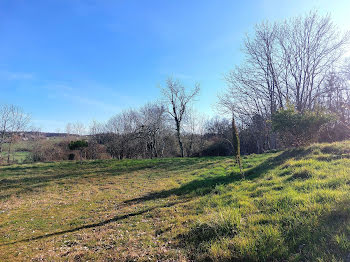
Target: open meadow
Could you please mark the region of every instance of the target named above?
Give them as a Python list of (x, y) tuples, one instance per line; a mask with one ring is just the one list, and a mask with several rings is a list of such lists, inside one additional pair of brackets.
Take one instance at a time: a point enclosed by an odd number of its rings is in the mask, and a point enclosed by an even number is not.
[(0, 262), (24, 261), (39, 262), (73, 261), (132, 262), (350, 262), (350, 0), (326, 1), (258, 1), (85, 1), (14, 1), (0, 1), (0, 95)]
[(77, 162), (56, 162), (6, 166), (0, 167), (0, 261), (95, 261), (242, 261), (349, 261), (350, 252), (350, 142), (329, 144), (317, 144), (304, 148), (243, 157), (245, 179), (241, 178), (230, 157), (152, 159), (146, 160), (106, 160), (88, 161), (81, 164)]

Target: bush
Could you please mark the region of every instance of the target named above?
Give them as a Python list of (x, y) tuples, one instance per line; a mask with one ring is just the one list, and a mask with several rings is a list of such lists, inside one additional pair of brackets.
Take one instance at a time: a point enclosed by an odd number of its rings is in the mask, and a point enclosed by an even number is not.
[(83, 156), (82, 157), (83, 151), (84, 149), (88, 147), (88, 142), (84, 140), (79, 140), (75, 141), (72, 141), (68, 144), (68, 148), (71, 150), (78, 150), (80, 155), (80, 162), (82, 162)]
[(43, 162), (50, 161), (63, 160), (67, 160), (67, 152), (66, 148), (67, 146), (64, 142), (57, 143), (47, 140), (38, 140), (34, 145), (31, 153), (30, 156), (31, 159), (28, 158), (26, 161), (30, 162), (30, 160), (34, 162)]
[(279, 134), (282, 143), (286, 146), (296, 146), (307, 145), (311, 143), (316, 142), (318, 138), (320, 129), (326, 124), (331, 122), (335, 119), (334, 115), (330, 114), (323, 110), (319, 109), (314, 111), (310, 111), (300, 112), (290, 106), (286, 109), (282, 109), (276, 112), (272, 117), (272, 126), (273, 130)]
[(86, 147), (88, 147), (88, 142), (84, 140), (78, 140), (76, 141), (71, 141), (68, 146), (70, 150), (81, 150)]
[(350, 135), (349, 130), (350, 130), (349, 126), (345, 123), (341, 121), (336, 121), (329, 125), (325, 125), (320, 131), (320, 135), (319, 140), (323, 142), (332, 142), (345, 140), (350, 139)]
[(199, 155), (202, 156), (227, 156), (232, 155), (232, 149), (230, 145), (225, 141), (220, 139), (214, 139), (211, 141), (205, 146), (203, 150), (199, 152)]

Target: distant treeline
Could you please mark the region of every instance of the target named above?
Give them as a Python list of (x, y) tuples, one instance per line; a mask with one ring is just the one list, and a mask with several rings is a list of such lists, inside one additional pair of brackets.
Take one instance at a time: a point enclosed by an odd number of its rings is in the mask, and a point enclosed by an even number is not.
[[(264, 22), (256, 26), (253, 33), (244, 38), (243, 48), (244, 58), (242, 63), (226, 75), (228, 87), (220, 94), (216, 109), (221, 116), (208, 119), (194, 108), (195, 102), (199, 103), (200, 85), (196, 84), (193, 89), (185, 88), (179, 80), (169, 78), (161, 89), (161, 96), (157, 101), (149, 103), (137, 109), (129, 109), (117, 114), (105, 123), (93, 122), (88, 129), (82, 123), (67, 124), (66, 133), (54, 135), (66, 138), (56, 141), (38, 139), (31, 151), (31, 160), (40, 161), (74, 159), (76, 154), (70, 150), (68, 145), (71, 140), (85, 139), (89, 145), (81, 150), (81, 156), (87, 159), (112, 158), (120, 159), (129, 158), (137, 158), (213, 156), (223, 156), (232, 155), (235, 151), (232, 126), (238, 126), (242, 154), (259, 153), (274, 149), (304, 145), (315, 142), (343, 140), (350, 138), (350, 60), (343, 55), (349, 50), (349, 33), (343, 33), (332, 21), (330, 16), (322, 16), (315, 12), (311, 12), (305, 15), (275, 23)], [(3, 106), (0, 110), (0, 152), (4, 143), (8, 144), (8, 156), (11, 152), (11, 145), (17, 141), (15, 134), (27, 128), (28, 120), (23, 112), (14, 106)]]

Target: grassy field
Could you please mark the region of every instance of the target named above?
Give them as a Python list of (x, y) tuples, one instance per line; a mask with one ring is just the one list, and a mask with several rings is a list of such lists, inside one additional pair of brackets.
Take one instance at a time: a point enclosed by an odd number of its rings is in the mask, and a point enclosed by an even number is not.
[[(22, 151), (18, 151), (20, 152), (15, 152), (11, 153), (10, 160), (11, 162), (15, 161), (17, 163), (23, 163), (28, 158), (30, 153), (28, 152)], [(7, 152), (2, 152), (1, 157), (5, 163), (7, 160)]]
[[(34, 141), (20, 141), (13, 144), (12, 147), (10, 156), (10, 160), (11, 162), (15, 161), (17, 163), (22, 163), (26, 161), (26, 160), (29, 156), (34, 144)], [(8, 144), (4, 143), (6, 144), (3, 144), (3, 151), (4, 152), (0, 153), (0, 158), (2, 158), (4, 162), (7, 162), (8, 150)]]
[[(22, 141), (17, 141), (16, 143), (12, 144), (11, 154), (10, 155), (10, 159), (11, 163), (27, 163), (31, 161), (30, 155), (36, 142), (41, 140), (34, 141), (32, 140), (24, 141), (20, 140)], [(3, 147), (3, 151), (0, 155), (0, 160), (1, 158), (5, 164), (7, 162), (8, 152), (8, 144), (4, 142)], [(64, 140), (64, 137), (50, 137), (48, 140), (49, 141), (53, 143), (57, 143)], [(47, 141), (47, 139), (42, 140)]]
[(148, 261), (350, 261), (350, 142), (316, 145), (304, 148), (244, 157), (245, 179), (241, 178), (231, 158), (202, 158), (105, 161), (46, 163), (0, 167), (0, 261)]

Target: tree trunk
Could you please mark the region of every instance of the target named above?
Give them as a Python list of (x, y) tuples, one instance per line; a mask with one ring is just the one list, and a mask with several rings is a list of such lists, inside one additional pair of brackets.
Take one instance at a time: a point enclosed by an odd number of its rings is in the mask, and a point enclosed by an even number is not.
[(80, 150), (80, 164), (82, 164), (82, 150)]
[(2, 157), (3, 147), (3, 146), (5, 139), (5, 132), (3, 131), (1, 135), (0, 142), (0, 159)]
[(181, 157), (184, 157), (184, 152), (183, 145), (181, 140), (180, 131), (180, 125), (177, 121), (176, 123), (176, 127), (178, 142), (179, 144)]
[(240, 144), (239, 133), (237, 127), (235, 123), (234, 115), (232, 113), (232, 126), (233, 138), (233, 142), (234, 154), (236, 162), (239, 166), (240, 172), (243, 178), (244, 178), (244, 175), (242, 171), (242, 165), (240, 155)]
[(10, 157), (11, 151), (12, 141), (10, 140), (8, 148), (8, 152), (7, 163), (10, 164)]

